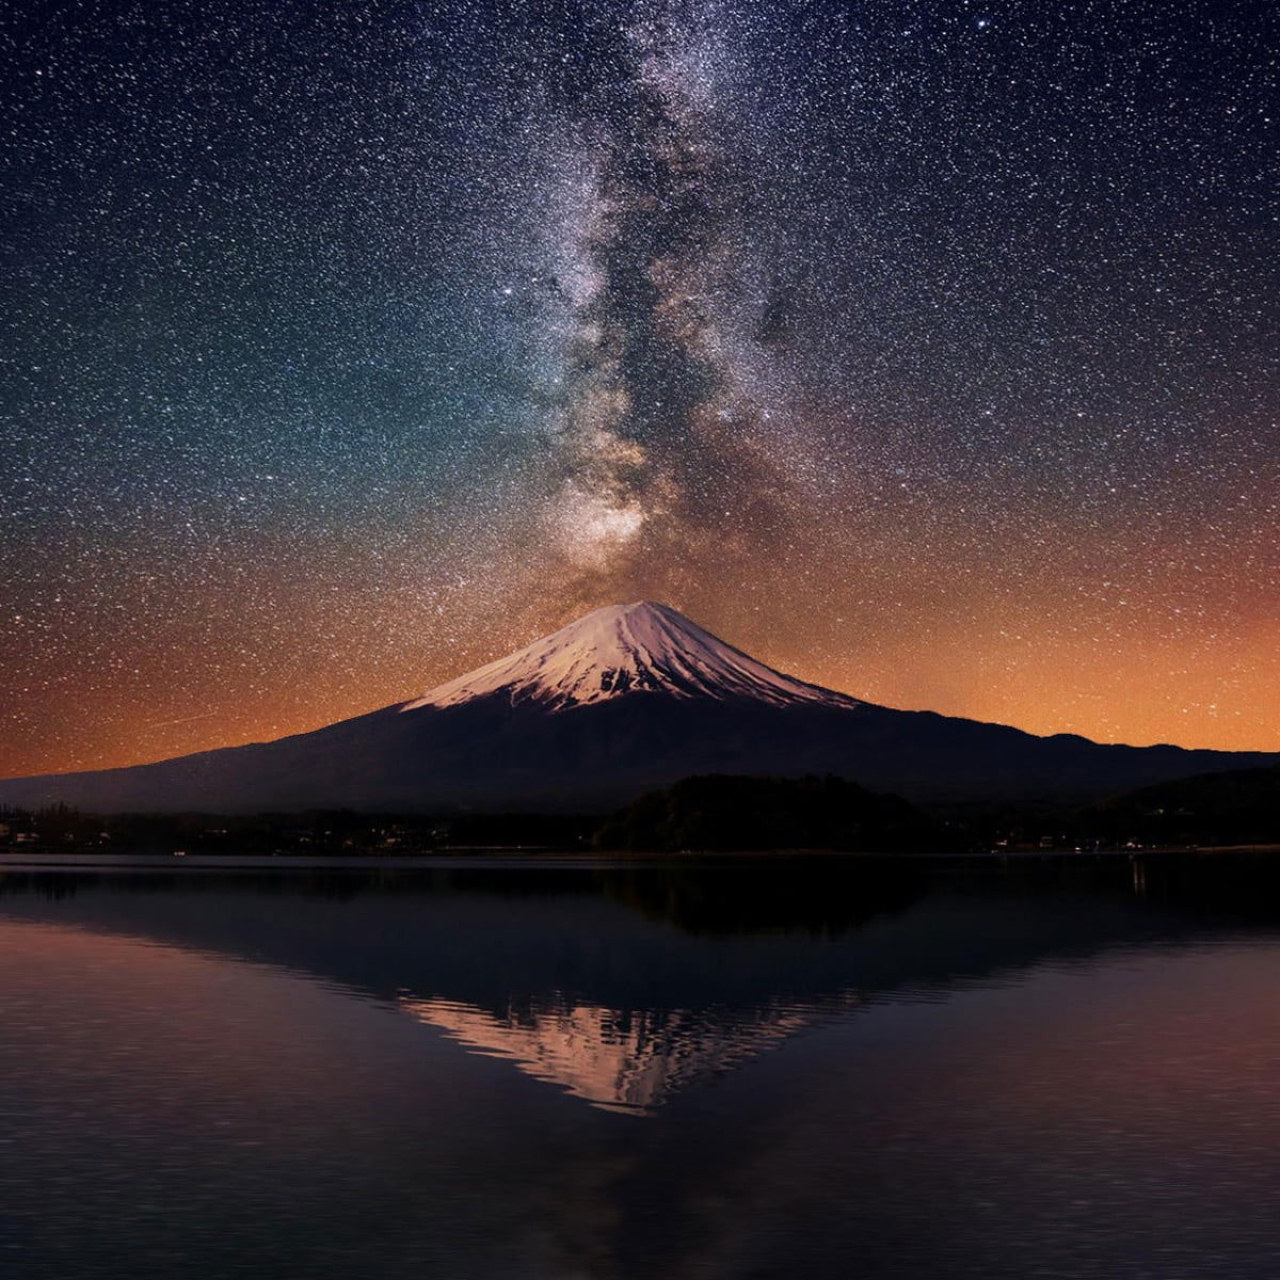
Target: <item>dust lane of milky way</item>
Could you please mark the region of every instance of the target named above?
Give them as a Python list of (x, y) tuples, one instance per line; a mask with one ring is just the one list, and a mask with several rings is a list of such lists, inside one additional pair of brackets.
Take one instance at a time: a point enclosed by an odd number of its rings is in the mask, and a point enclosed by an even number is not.
[(818, 0), (525, 4), (383, 0), (315, 6), (300, 0), (11, 5), (0, 17), (0, 307), (1, 774), (122, 764), (296, 731), (412, 696), (606, 602), (662, 599), (774, 667), (874, 701), (1126, 741), (1273, 749), (1280, 745), (1280, 208), (1277, 201), (1277, 11), (1264, 3), (823, 3)]

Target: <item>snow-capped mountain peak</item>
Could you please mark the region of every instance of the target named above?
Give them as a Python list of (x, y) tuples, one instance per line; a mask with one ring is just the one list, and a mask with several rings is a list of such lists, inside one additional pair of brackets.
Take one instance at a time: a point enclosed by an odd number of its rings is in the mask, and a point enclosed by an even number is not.
[(399, 710), (452, 706), (502, 692), (514, 703), (529, 700), (553, 710), (657, 691), (678, 698), (751, 699), (778, 705), (800, 703), (852, 707), (856, 700), (779, 673), (711, 635), (672, 608), (651, 601), (602, 607), (527, 647), (439, 686)]

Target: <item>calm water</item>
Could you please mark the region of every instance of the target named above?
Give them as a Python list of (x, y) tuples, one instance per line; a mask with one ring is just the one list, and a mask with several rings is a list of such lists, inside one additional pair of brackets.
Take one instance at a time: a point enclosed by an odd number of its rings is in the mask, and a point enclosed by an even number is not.
[(0, 871), (0, 1276), (85, 1277), (361, 1277), (905, 1277), (934, 1280), (1107, 1276), (1246, 1280), (1280, 1275), (1280, 893), (1274, 876), (1202, 864), (1123, 863), (972, 873), (879, 870), (847, 864), (689, 868), (210, 871)]

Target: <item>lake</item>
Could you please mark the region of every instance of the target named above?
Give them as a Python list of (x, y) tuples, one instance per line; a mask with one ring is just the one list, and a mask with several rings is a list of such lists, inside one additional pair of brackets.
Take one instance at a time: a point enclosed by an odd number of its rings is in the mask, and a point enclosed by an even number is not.
[(645, 863), (466, 863), (402, 866), (0, 868), (0, 1274), (11, 1280), (49, 1277), (566, 1278), (891, 1277), (924, 1280), (1131, 1277), (1244, 1280), (1280, 1275), (1280, 880), (1265, 861), (1147, 857), (966, 865), (834, 859)]

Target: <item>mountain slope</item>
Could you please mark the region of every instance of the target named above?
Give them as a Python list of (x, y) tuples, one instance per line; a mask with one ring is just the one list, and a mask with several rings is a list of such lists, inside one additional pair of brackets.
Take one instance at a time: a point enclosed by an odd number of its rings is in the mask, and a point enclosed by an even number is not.
[(60, 801), (91, 811), (162, 810), (252, 811), (315, 808), (398, 809), (579, 810), (608, 808), (692, 774), (723, 773), (787, 776), (834, 774), (915, 799), (1094, 798), (1192, 774), (1267, 765), (1280, 761), (1277, 755), (1100, 745), (1068, 734), (1043, 739), (1008, 727), (876, 706), (784, 676), (716, 639), (668, 607), (644, 603), (601, 609), (527, 648), (411, 700), (303, 735), (124, 769), (0, 781), (0, 804), (34, 807)]

